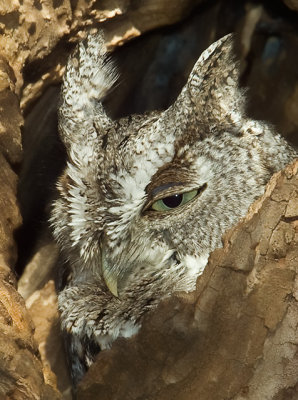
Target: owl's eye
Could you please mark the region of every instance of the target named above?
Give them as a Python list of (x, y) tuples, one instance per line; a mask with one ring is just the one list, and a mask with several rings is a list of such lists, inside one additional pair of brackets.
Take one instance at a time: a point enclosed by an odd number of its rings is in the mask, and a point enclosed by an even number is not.
[(168, 211), (176, 208), (181, 206), (185, 204), (191, 200), (196, 197), (200, 190), (196, 189), (188, 192), (175, 194), (171, 196), (166, 197), (162, 199), (158, 200), (152, 204), (151, 209), (157, 211)]

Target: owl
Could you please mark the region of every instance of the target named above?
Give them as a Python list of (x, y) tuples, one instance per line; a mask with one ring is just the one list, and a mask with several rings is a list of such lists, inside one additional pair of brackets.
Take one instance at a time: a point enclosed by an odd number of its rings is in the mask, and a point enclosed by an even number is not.
[(177, 99), (167, 110), (113, 120), (107, 115), (102, 102), (117, 80), (117, 73), (107, 52), (103, 36), (101, 32), (88, 35), (86, 40), (80, 43), (68, 61), (62, 87), (59, 111), (59, 132), (67, 152), (67, 165), (57, 184), (58, 195), (52, 206), (51, 222), (54, 237), (61, 250), (59, 307), (61, 315), (61, 326), (67, 342), (70, 367), (74, 385), (80, 380), (100, 350), (108, 349), (118, 337), (128, 338), (136, 334), (141, 326), (143, 316), (157, 305), (159, 301), (177, 291), (194, 291), (197, 278), (204, 271), (210, 252), (221, 245), (222, 234), (247, 212), (249, 205), (261, 194), (272, 173), (279, 170), (296, 157), (297, 153), (266, 123), (250, 119), (245, 112), (245, 96), (239, 85), (239, 69), (234, 55), (232, 34), (221, 38), (202, 53)]

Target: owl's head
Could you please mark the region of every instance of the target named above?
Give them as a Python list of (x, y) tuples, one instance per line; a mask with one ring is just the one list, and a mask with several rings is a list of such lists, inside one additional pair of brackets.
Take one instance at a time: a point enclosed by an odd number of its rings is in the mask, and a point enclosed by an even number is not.
[(108, 117), (102, 105), (102, 100), (115, 81), (117, 75), (107, 56), (102, 34), (89, 36), (69, 59), (64, 79), (59, 117), (60, 134), (68, 152), (68, 164), (58, 184), (59, 196), (53, 207), (52, 220), (55, 237), (68, 258), (73, 269), (73, 280), (88, 279), (93, 275), (103, 279), (111, 292), (116, 296), (121, 296), (127, 286), (162, 279), (163, 274), (172, 273), (175, 284), (172, 288), (188, 290), (192, 289), (198, 274), (202, 272), (211, 250), (220, 245), (222, 233), (246, 212), (249, 205), (261, 192), (268, 177), (258, 139), (267, 127), (245, 117), (243, 94), (239, 88), (238, 79), (239, 72), (234, 57), (231, 35), (226, 36), (212, 45), (201, 55), (176, 101), (166, 111), (134, 116), (114, 121)]

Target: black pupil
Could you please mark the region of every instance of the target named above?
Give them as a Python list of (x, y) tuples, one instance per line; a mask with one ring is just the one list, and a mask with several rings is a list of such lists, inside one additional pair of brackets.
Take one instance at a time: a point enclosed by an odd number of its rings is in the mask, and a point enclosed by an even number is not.
[(167, 207), (172, 208), (178, 207), (181, 203), (183, 198), (183, 195), (181, 194), (175, 194), (175, 195), (167, 197), (163, 199), (163, 202)]

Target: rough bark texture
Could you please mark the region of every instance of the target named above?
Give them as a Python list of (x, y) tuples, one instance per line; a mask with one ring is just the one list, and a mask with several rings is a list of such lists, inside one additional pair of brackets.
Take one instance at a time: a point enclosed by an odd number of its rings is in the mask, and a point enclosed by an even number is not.
[[(44, 367), (45, 377), (47, 381), (52, 383), (53, 387), (57, 385), (63, 396), (63, 399), (71, 399), (71, 386), (65, 357), (64, 356), (64, 344), (61, 337), (60, 330), (59, 316), (57, 306), (57, 297), (53, 280), (49, 280), (41, 290), (37, 290), (26, 300), (26, 305), (32, 317), (35, 328), (34, 337), (38, 345), (39, 350)], [(45, 254), (41, 252), (41, 258)]]
[(15, 280), (9, 268), (3, 263), (1, 263), (0, 270), (0, 399), (27, 400), (37, 399), (50, 400), (60, 399), (61, 395), (56, 391), (52, 385), (47, 383), (44, 378), (42, 366), (36, 343), (33, 338), (34, 328), (29, 314), (25, 307), (24, 301), (15, 289)]
[[(53, 195), (54, 182), (64, 164), (64, 151), (57, 137), (56, 111), (59, 94), (59, 86), (68, 54), (88, 29), (103, 27), (110, 48), (114, 49), (133, 38), (140, 37), (115, 52), (122, 82), (105, 104), (113, 117), (167, 107), (178, 94), (198, 56), (212, 41), (235, 30), (242, 69), (242, 83), (250, 88), (249, 114), (257, 118), (268, 119), (290, 140), (297, 144), (298, 77), (297, 73), (298, 37), (298, 6), (295, 0), (253, 3), (248, 1), (112, 0), (0, 0), (0, 313), (0, 399), (71, 399), (70, 388), (59, 331), (56, 298), (52, 280), (57, 252), (46, 227), (49, 200)], [(130, 341), (116, 343), (111, 352), (103, 352), (79, 388), (79, 398), (124, 399), (208, 398), (259, 399), (288, 400), (297, 398), (294, 354), (297, 349), (296, 315), (297, 295), (295, 288), (297, 254), (294, 246), (297, 235), (297, 185), (291, 199), (289, 194), (295, 179), (293, 169), (274, 178), (258, 214), (252, 214), (226, 236), (224, 249), (214, 253), (195, 294), (176, 297), (165, 302), (147, 320), (140, 336)], [(11, 271), (17, 259), (17, 248), (13, 237), (17, 236), (19, 256), (17, 266), (19, 273), (27, 266), (19, 284), (19, 291), (25, 299), (29, 313), (21, 296), (16, 291), (16, 281)], [(21, 174), (18, 195), (23, 221), (23, 228), (17, 201), (17, 172)], [(21, 130), (23, 126), (24, 157), (22, 162)], [(152, 29), (173, 25), (176, 21), (180, 24), (149, 33)], [(55, 377), (50, 369), (57, 374), (57, 385), (62, 394), (55, 389)], [(34, 339), (32, 318), (36, 327)]]
[(244, 400), (266, 399), (283, 400), (298, 399), (297, 377), (298, 363), (297, 351), (298, 339), (297, 331), (298, 319), (298, 224), (298, 161), (281, 173), (276, 174), (271, 180), (263, 197), (252, 206), (246, 218), (224, 236), (224, 247), (213, 252), (202, 276), (198, 279), (196, 292), (188, 295), (174, 296), (161, 304), (153, 314), (147, 317), (138, 336), (129, 340), (118, 340), (109, 351), (102, 351), (79, 386), (78, 399), (97, 399), (130, 400), (134, 399), (163, 400), (169, 399), (186, 400), (217, 400), (223, 399)]
[(12, 69), (5, 58), (0, 55), (0, 168), (1, 172), (0, 177), (0, 308), (0, 398), (20, 400), (37, 398), (42, 399), (57, 399), (61, 396), (50, 386), (45, 383), (43, 375), (42, 366), (38, 353), (36, 344), (33, 338), (33, 325), (23, 300), (16, 290), (16, 280), (10, 269), (16, 261), (17, 256), (15, 243), (13, 239), (13, 232), (22, 223), (16, 199), (17, 176), (13, 169), (21, 160), (21, 135), (20, 128), (23, 122), (20, 111), (18, 98), (15, 93), (15, 77)]
[[(12, 265), (16, 260), (16, 248), (12, 237), (13, 231), (21, 224), (21, 219), (19, 211), (16, 204), (16, 195), (17, 175), (10, 166), (21, 162), (21, 133), (20, 128), (23, 122), (19, 107), (17, 96), (11, 90), (14, 86), (14, 77), (13, 72), (5, 60), (0, 58), (0, 125), (0, 168), (1, 172), (0, 177), (0, 202), (1, 206), (0, 221), (0, 254), (3, 262)], [(8, 114), (8, 108), (11, 112)]]

